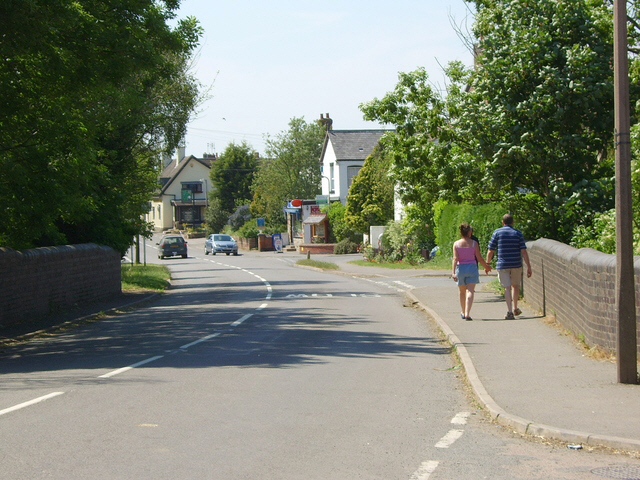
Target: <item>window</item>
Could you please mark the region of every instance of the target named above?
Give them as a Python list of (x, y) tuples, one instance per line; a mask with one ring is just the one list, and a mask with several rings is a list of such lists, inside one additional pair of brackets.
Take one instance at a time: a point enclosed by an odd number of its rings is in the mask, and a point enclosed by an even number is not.
[(186, 190), (190, 191), (195, 194), (196, 193), (202, 193), (203, 191), (203, 186), (201, 182), (197, 182), (189, 183), (184, 182), (183, 184), (182, 182), (182, 190)]
[(330, 169), (329, 176), (330, 182), (330, 192), (328, 193), (335, 193), (335, 174), (334, 163), (330, 163), (329, 165)]
[(181, 223), (202, 223), (201, 209), (200, 207), (192, 206), (182, 206), (178, 208), (178, 218)]
[(361, 166), (348, 166), (347, 169), (347, 188), (350, 188), (351, 185), (354, 177), (357, 175), (361, 168)]

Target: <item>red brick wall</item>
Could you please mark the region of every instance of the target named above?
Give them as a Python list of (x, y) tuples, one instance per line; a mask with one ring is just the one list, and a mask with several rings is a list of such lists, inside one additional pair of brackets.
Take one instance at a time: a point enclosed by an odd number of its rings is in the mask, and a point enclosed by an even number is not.
[[(617, 318), (615, 300), (616, 270), (616, 257), (591, 249), (577, 249), (553, 240), (540, 239), (533, 242), (528, 242), (527, 247), (533, 271), (533, 277), (524, 279), (524, 297), (528, 304), (543, 313), (554, 315), (559, 323), (577, 336), (583, 336), (586, 343), (590, 346), (599, 346), (615, 353), (617, 342)], [(636, 257), (635, 269), (636, 313), (640, 315), (640, 257)], [(637, 332), (638, 340), (638, 350), (640, 354), (640, 332)]]
[(111, 248), (92, 244), (80, 244), (67, 246), (48, 247), (19, 251), (0, 247), (0, 326), (40, 318), (74, 306), (111, 298), (121, 293), (121, 261), (120, 254)]
[(247, 250), (256, 249), (257, 247), (257, 238), (248, 238), (234, 237), (238, 245), (239, 250)]
[(319, 243), (313, 243), (309, 244), (300, 244), (298, 247), (298, 253), (304, 254), (306, 255), (308, 251), (312, 254), (333, 254), (334, 250), (335, 244)]

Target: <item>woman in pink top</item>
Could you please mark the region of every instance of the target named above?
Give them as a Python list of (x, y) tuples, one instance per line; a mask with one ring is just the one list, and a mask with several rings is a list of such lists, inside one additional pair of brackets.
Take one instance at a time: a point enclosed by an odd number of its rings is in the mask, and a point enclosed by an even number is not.
[(479, 283), (478, 262), (482, 264), (487, 274), (491, 269), (488, 263), (483, 259), (477, 242), (471, 239), (472, 229), (468, 223), (463, 223), (459, 226), (461, 238), (453, 244), (452, 278), (456, 281), (459, 289), (459, 295), (461, 310), (461, 318), (471, 322), (470, 311), (473, 303), (475, 290), (475, 285)]

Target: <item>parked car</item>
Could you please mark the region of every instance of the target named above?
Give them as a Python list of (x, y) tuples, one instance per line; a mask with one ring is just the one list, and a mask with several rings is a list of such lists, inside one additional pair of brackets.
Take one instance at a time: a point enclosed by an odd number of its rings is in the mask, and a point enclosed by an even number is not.
[(158, 259), (164, 259), (165, 257), (182, 256), (182, 258), (187, 258), (187, 243), (181, 235), (164, 235), (158, 243)]
[(233, 254), (234, 255), (238, 255), (238, 247), (236, 242), (230, 235), (222, 234), (211, 234), (205, 241), (204, 251), (205, 255), (211, 254), (214, 255), (217, 253), (224, 253), (227, 255)]

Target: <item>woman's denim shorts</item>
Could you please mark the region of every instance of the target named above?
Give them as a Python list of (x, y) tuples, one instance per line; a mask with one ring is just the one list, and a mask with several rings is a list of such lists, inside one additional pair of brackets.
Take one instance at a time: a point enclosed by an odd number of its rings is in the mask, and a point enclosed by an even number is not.
[(478, 266), (474, 263), (472, 264), (458, 264), (456, 267), (457, 285), (460, 286), (470, 284), (475, 284), (479, 283), (479, 277)]

